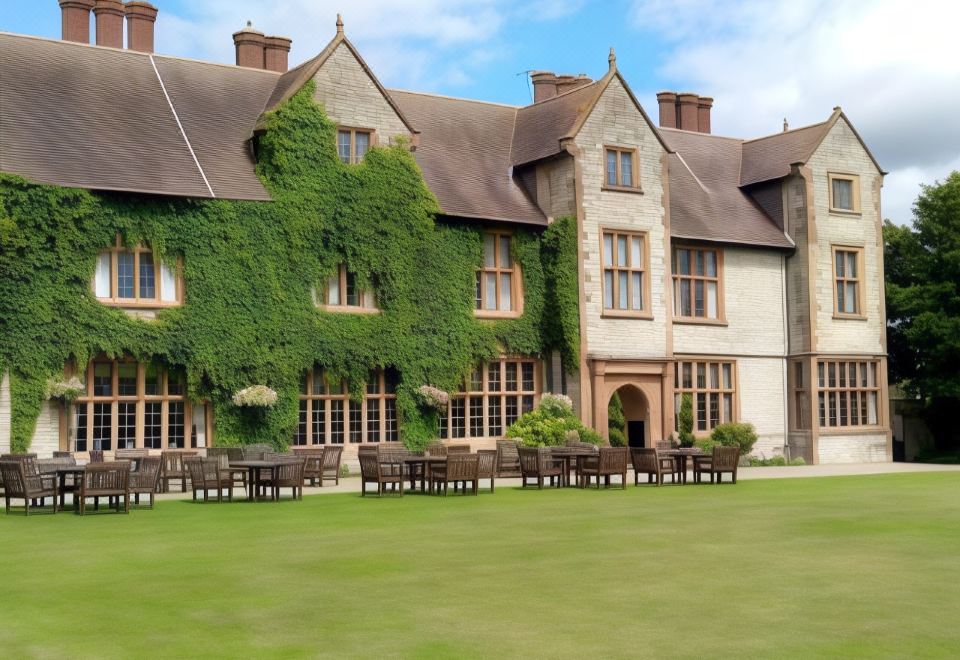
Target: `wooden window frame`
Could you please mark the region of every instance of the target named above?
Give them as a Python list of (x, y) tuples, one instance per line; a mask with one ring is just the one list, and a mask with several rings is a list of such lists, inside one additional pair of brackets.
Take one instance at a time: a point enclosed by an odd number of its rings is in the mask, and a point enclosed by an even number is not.
[(321, 294), (318, 298), (323, 301), (319, 305), (324, 311), (339, 313), (368, 314), (378, 314), (382, 312), (377, 305), (376, 293), (374, 289), (367, 290), (358, 288), (358, 298), (362, 303), (366, 295), (370, 295), (372, 302), (372, 306), (358, 305), (350, 305), (346, 303), (347, 297), (347, 281), (348, 271), (345, 264), (340, 264), (337, 268), (338, 286), (341, 304), (330, 304), (329, 299), (329, 280), (334, 277), (327, 278)]
[[(833, 318), (838, 319), (866, 320), (867, 316), (864, 312), (863, 301), (864, 261), (864, 250), (863, 246), (832, 245), (831, 254), (831, 262), (833, 297)], [(854, 313), (845, 312), (840, 309), (840, 301), (837, 292), (837, 285), (841, 282), (845, 284), (852, 282), (856, 283), (856, 309)], [(856, 254), (857, 278), (851, 278), (845, 274), (842, 278), (838, 277), (836, 265), (838, 252)]]
[[(601, 297), (601, 315), (605, 317), (615, 317), (649, 319), (653, 318), (650, 301), (649, 232), (619, 229), (614, 227), (603, 227), (600, 232)], [(632, 273), (641, 273), (641, 293), (643, 306), (640, 310), (629, 309), (607, 308), (605, 304), (606, 298), (606, 271), (613, 271), (613, 284), (612, 299), (615, 304), (618, 300), (619, 286), (618, 272), (628, 272), (628, 303), (632, 302)], [(615, 265), (606, 267), (604, 239), (608, 234), (612, 236), (612, 242), (614, 253), (611, 257), (611, 262), (615, 264), (617, 238), (623, 236), (627, 238), (628, 246), (628, 267), (622, 267)], [(631, 240), (636, 237), (642, 240), (641, 266), (637, 268), (632, 262)]]
[[(693, 245), (677, 245), (672, 248), (671, 261), (671, 268), (673, 287), (674, 308), (673, 313), (673, 322), (682, 324), (727, 325), (725, 313), (724, 268), (724, 249), (717, 247), (709, 247)], [(697, 252), (713, 252), (716, 256), (717, 273), (715, 277), (707, 275), (695, 275), (695, 256)], [(687, 316), (682, 315), (680, 289), (683, 280), (691, 280), (691, 312), (695, 315)], [(708, 282), (715, 282), (717, 286), (717, 314), (715, 318), (706, 316), (707, 306), (706, 292)], [(704, 316), (696, 316), (695, 299), (696, 281), (704, 281)], [(682, 249), (691, 252), (690, 274), (680, 274), (679, 269), (679, 253)], [(706, 256), (703, 263), (706, 264)]]
[[(338, 126), (337, 128), (335, 148), (337, 152), (338, 160), (345, 165), (354, 165), (362, 162), (362, 158), (358, 159), (356, 153), (356, 147), (357, 143), (356, 138), (356, 133), (365, 133), (369, 135), (368, 153), (376, 144), (376, 131), (371, 128), (347, 126)], [(350, 156), (349, 163), (345, 163), (340, 157), (339, 148), (339, 134), (347, 131), (350, 135)]]
[[(446, 414), (439, 416), (439, 437), (444, 440), (460, 441), (503, 438), (508, 430), (507, 418), (508, 400), (515, 396), (517, 403), (517, 419), (524, 413), (524, 397), (531, 397), (530, 410), (535, 409), (542, 395), (542, 363), (538, 358), (504, 357), (497, 360), (481, 362), (477, 368), (480, 372), (481, 389), (473, 389), (470, 376), (463, 382), (458, 392), (451, 394)], [(471, 434), (470, 403), (471, 399), (480, 399), (482, 403), (482, 435)], [(464, 401), (464, 435), (453, 437), (453, 410), (455, 401)], [(498, 400), (500, 435), (490, 435), (491, 400)], [(515, 363), (517, 372), (517, 390), (507, 390), (507, 363)], [(534, 384), (532, 389), (525, 389), (523, 383), (523, 364), (532, 364)], [(499, 389), (490, 390), (490, 365), (498, 365)]]
[[(878, 359), (850, 358), (820, 358), (816, 359), (817, 422), (820, 433), (860, 431), (881, 431), (884, 427), (884, 419), (881, 381), (882, 376), (881, 363)], [(874, 394), (874, 412), (876, 419), (875, 423), (860, 423), (860, 417), (869, 418), (869, 394)], [(851, 385), (849, 379), (849, 368), (851, 364), (855, 365), (857, 382)], [(834, 367), (835, 380), (832, 386), (830, 382), (830, 366)], [(843, 403), (846, 403), (846, 424), (842, 424), (843, 416)], [(867, 386), (862, 385), (863, 368), (867, 376)], [(836, 423), (830, 423), (832, 413)], [(855, 401), (857, 414), (853, 415)], [(854, 418), (858, 419), (857, 423), (851, 422)], [(873, 383), (869, 384), (872, 376)]]
[[(740, 417), (740, 405), (737, 361), (712, 358), (685, 357), (674, 362), (675, 430), (679, 431), (679, 417), (682, 395), (688, 393), (693, 396), (693, 434), (697, 437), (707, 437), (716, 425), (712, 423), (710, 413), (710, 399), (712, 395), (718, 398), (718, 407), (717, 424), (739, 421)], [(706, 430), (699, 428), (698, 409), (698, 395), (705, 395)], [(718, 387), (714, 388), (710, 385), (711, 365), (717, 365), (718, 375)], [(725, 394), (731, 396), (731, 419), (726, 419), (723, 403)], [(697, 373), (698, 365), (704, 365), (705, 386), (701, 388), (697, 384)], [(684, 386), (683, 375), (685, 363), (690, 365), (691, 375), (690, 387)], [(730, 389), (724, 386), (724, 365), (730, 366)]]
[[(602, 169), (602, 178), (603, 184), (601, 188), (608, 191), (640, 193), (642, 190), (640, 185), (639, 164), (639, 152), (637, 148), (623, 145), (611, 144), (603, 144)], [(630, 153), (632, 166), (631, 179), (631, 185), (626, 186), (619, 183), (622, 179), (621, 172), (621, 154)], [(617, 184), (612, 185), (608, 183), (607, 174), (607, 156), (610, 151), (616, 152), (616, 176)]]
[[(114, 244), (107, 249), (101, 250), (99, 254), (110, 253), (110, 296), (105, 298), (97, 296), (97, 300), (106, 305), (134, 309), (155, 309), (182, 306), (184, 296), (184, 287), (181, 274), (182, 262), (178, 257), (174, 276), (176, 291), (174, 301), (163, 301), (161, 262), (150, 247), (139, 245), (128, 247), (123, 244), (121, 236), (117, 235)], [(134, 257), (134, 298), (119, 298), (118, 262), (120, 253), (132, 253)], [(139, 294), (140, 290), (140, 259), (145, 252), (151, 254), (154, 265), (154, 282), (155, 298), (141, 298)], [(91, 288), (96, 297), (95, 276), (91, 280)]]
[[(119, 449), (119, 403), (132, 403), (136, 405), (134, 447), (128, 446), (124, 449), (148, 449), (154, 451), (163, 451), (195, 447), (196, 439), (193, 433), (193, 406), (187, 396), (185, 379), (183, 394), (169, 394), (169, 368), (157, 362), (158, 394), (146, 394), (145, 376), (149, 363), (137, 361), (131, 358), (112, 359), (102, 356), (90, 360), (80, 375), (85, 386), (85, 392), (74, 400), (71, 405), (63, 407), (63, 415), (74, 415), (78, 406), (86, 406), (87, 425), (84, 450), (77, 450), (77, 438), (66, 434), (68, 448), (72, 451), (88, 451), (93, 449), (93, 413), (95, 404), (110, 404), (111, 410), (110, 452)], [(146, 405), (150, 403), (161, 403), (161, 448), (144, 447)], [(182, 403), (184, 419), (183, 426), (183, 447), (169, 447), (169, 419), (171, 403)], [(125, 364), (136, 364), (136, 395), (119, 395), (119, 366)], [(94, 395), (94, 369), (97, 364), (109, 364), (111, 368), (111, 395)], [(206, 445), (211, 445), (209, 415), (205, 420), (204, 436), (207, 440)], [(68, 377), (77, 373), (72, 363), (66, 370)]]
[[(830, 213), (838, 214), (857, 215), (861, 214), (860, 176), (856, 174), (830, 172), (828, 175), (828, 187), (829, 209)], [(852, 209), (845, 209), (836, 206), (834, 202), (834, 197), (833, 184), (834, 180), (845, 180), (851, 182), (851, 193)]]
[[(298, 415), (305, 415), (306, 430), (301, 443), (300, 428), (300, 420), (290, 443), (294, 446), (343, 446), (365, 444), (395, 443), (401, 440), (399, 410), (396, 406), (396, 390), (387, 393), (386, 369), (376, 369), (370, 374), (376, 378), (377, 392), (372, 394), (366, 386), (361, 407), (361, 438), (359, 442), (351, 440), (350, 420), (351, 402), (347, 381), (341, 381), (341, 392), (331, 393), (326, 369), (319, 367), (305, 373), (303, 378), (299, 397), (300, 405)], [(334, 442), (332, 431), (332, 405), (327, 401), (341, 401), (343, 413), (343, 442)], [(369, 411), (375, 406), (378, 413), (378, 431), (380, 440), (370, 441)], [(319, 407), (324, 418), (323, 438), (319, 442), (315, 442), (314, 413)], [(387, 400), (394, 401), (395, 420), (396, 428), (393, 434), (387, 420)], [(325, 392), (321, 394), (314, 394), (314, 381), (318, 374), (326, 380)]]
[[(508, 318), (519, 318), (523, 313), (524, 303), (523, 298), (522, 271), (519, 262), (513, 257), (514, 235), (512, 231), (496, 229), (483, 232), (483, 238), (490, 234), (494, 239), (494, 267), (487, 267), (484, 263), (476, 270), (477, 284), (480, 290), (480, 308), (475, 307), (474, 313), (477, 318), (497, 319)], [(495, 290), (494, 295), (499, 308), (501, 292), (501, 274), (511, 274), (511, 310), (490, 310), (485, 308), (488, 297), (486, 280), (485, 276), (491, 273), (495, 275)], [(508, 238), (511, 252), (510, 257), (511, 268), (500, 267), (501, 245), (501, 238)]]

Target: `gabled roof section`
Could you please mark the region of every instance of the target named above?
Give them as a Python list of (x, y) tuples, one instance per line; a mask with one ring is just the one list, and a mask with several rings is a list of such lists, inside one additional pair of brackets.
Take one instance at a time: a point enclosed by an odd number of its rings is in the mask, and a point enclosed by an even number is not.
[(795, 245), (738, 184), (743, 143), (739, 140), (695, 132), (660, 128), (660, 132), (674, 152), (668, 155), (671, 237), (753, 246), (789, 249)]
[(781, 133), (745, 141), (743, 145), (743, 159), (740, 180), (740, 185), (744, 186), (785, 177), (791, 173), (791, 165), (797, 163), (805, 163), (811, 158), (832, 128), (842, 118), (850, 128), (880, 173), (886, 174), (849, 120), (838, 106), (826, 121)]
[(253, 125), (276, 84), (278, 73), (36, 37), (0, 33), (0, 171), (21, 175), (33, 181), (69, 187), (189, 197), (267, 200), (271, 199), (257, 176), (247, 140)]
[(614, 79), (618, 80), (639, 112), (667, 152), (671, 150), (656, 130), (656, 126), (645, 112), (626, 81), (616, 69), (615, 57), (611, 51), (610, 68), (607, 74), (599, 80), (554, 97), (522, 108), (518, 111), (511, 160), (515, 166), (554, 156), (564, 151), (563, 141), (575, 138), (606, 90)]
[(402, 110), (366, 63), (360, 54), (342, 31), (342, 23), (338, 20), (338, 32), (328, 45), (315, 57), (281, 75), (257, 122), (257, 129), (262, 127), (263, 115), (271, 111), (296, 94), (308, 81), (312, 79), (340, 45), (345, 46), (360, 65), (375, 86), (410, 132), (415, 135), (419, 133), (407, 118)]
[(414, 154), (428, 186), (437, 198), (443, 214), (467, 218), (479, 218), (539, 225), (545, 225), (547, 221), (540, 209), (528, 196), (512, 174), (510, 156), (516, 116), (518, 111), (517, 107), (391, 89), (391, 94), (410, 119), (421, 129), (419, 144)]

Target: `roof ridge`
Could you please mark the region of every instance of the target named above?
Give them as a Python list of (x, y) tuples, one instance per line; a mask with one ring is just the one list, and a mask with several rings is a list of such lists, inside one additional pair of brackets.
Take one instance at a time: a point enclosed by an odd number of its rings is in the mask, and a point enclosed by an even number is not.
[(239, 66), (238, 65), (160, 53), (138, 51), (125, 48), (118, 48), (89, 43), (76, 42), (35, 35), (28, 35), (4, 31), (0, 31), (0, 36), (7, 36), (39, 41), (52, 44), (61, 44), (67, 46), (86, 47), (104, 51), (110, 51), (144, 57), (151, 57), (182, 61), (246, 71), (257, 71), (280, 76), (283, 72)]
[(746, 139), (743, 140), (744, 143), (750, 143), (795, 133), (801, 131), (823, 126), (830, 122), (830, 118), (823, 121), (780, 132), (754, 138)]
[(522, 106), (483, 100), (460, 97), (428, 92), (400, 89), (392, 89), (388, 88), (387, 91), (391, 93), (396, 92), (443, 99), (489, 105), (517, 110), (528, 106)]
[(734, 137), (696, 131), (691, 131), (669, 127), (656, 127), (658, 131), (665, 131), (682, 134), (695, 135), (710, 138), (734, 141), (742, 144), (746, 139)]
[(589, 87), (592, 87), (604, 81), (607, 76), (605, 76), (597, 80), (592, 80), (590, 83), (579, 86), (547, 99), (544, 99), (540, 101), (534, 101), (533, 103), (523, 106), (519, 106), (522, 108), (529, 108), (537, 106), (541, 106), (557, 99), (563, 98), (573, 93), (584, 90)]

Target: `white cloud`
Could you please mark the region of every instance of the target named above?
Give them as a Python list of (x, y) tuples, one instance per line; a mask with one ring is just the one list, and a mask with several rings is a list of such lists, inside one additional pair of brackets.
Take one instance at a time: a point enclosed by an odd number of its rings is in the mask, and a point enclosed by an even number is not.
[(658, 72), (663, 79), (715, 98), (713, 125), (718, 133), (749, 137), (778, 131), (785, 116), (793, 127), (824, 120), (836, 105), (842, 106), (883, 167), (891, 172), (884, 189), (884, 215), (900, 223), (909, 220), (909, 208), (921, 182), (930, 183), (957, 167), (960, 150), (960, 57), (956, 56), (956, 25), (960, 24), (960, 3), (919, 0), (906, 4), (898, 0), (835, 0), (831, 2), (812, 0), (635, 0), (630, 15), (637, 28), (656, 33), (671, 43)]

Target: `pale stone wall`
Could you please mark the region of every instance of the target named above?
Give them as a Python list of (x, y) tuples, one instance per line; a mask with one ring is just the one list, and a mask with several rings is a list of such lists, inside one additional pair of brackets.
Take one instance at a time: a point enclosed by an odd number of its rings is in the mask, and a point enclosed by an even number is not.
[(739, 421), (753, 423), (759, 437), (753, 451), (756, 456), (769, 456), (782, 453), (785, 437), (784, 372), (785, 360), (775, 358), (741, 358), (736, 360), (738, 381), (738, 391), (740, 404)]
[(316, 84), (315, 100), (323, 105), (328, 117), (339, 124), (355, 128), (368, 128), (376, 130), (377, 144), (386, 145), (399, 136), (410, 138), (410, 132), (346, 45), (340, 44), (314, 77)]
[(792, 176), (784, 182), (784, 192), (786, 199), (787, 232), (796, 244), (796, 252), (787, 258), (786, 269), (787, 302), (788, 308), (788, 329), (789, 352), (793, 354), (808, 351), (810, 347), (809, 278), (808, 257), (806, 183), (802, 177)]
[[(584, 293), (589, 356), (624, 358), (662, 357), (667, 354), (667, 318), (663, 274), (665, 269), (662, 148), (653, 131), (636, 108), (619, 80), (613, 79), (575, 139), (582, 155), (583, 219)], [(648, 232), (648, 245), (650, 272), (650, 311), (654, 319), (646, 320), (602, 317), (601, 228), (615, 228)], [(604, 144), (635, 146), (638, 150), (641, 194), (601, 190), (604, 180)]]
[(786, 350), (783, 311), (783, 280), (782, 255), (779, 251), (727, 247), (723, 251), (722, 285), (726, 325), (675, 323), (673, 329), (674, 353), (707, 355), (722, 354), (772, 356), (783, 357)]
[(0, 453), (9, 453), (10, 449), (10, 429), (11, 419), (10, 396), (10, 386), (8, 374), (4, 372), (0, 377)]
[(53, 451), (59, 450), (59, 418), (60, 404), (53, 401), (44, 401), (42, 405), (41, 410), (30, 446), (29, 451), (36, 454), (40, 457), (51, 457)]
[(544, 213), (551, 218), (557, 218), (576, 215), (575, 170), (574, 159), (570, 156), (563, 156), (537, 165), (537, 201)]
[[(881, 177), (869, 156), (842, 117), (830, 131), (808, 164), (812, 172), (814, 194), (813, 211), (816, 215), (816, 278), (815, 282), (817, 351), (823, 353), (878, 354), (883, 352), (884, 317), (881, 267), (883, 256), (882, 237), (879, 232), (879, 185)], [(860, 246), (864, 249), (861, 275), (863, 279), (861, 305), (867, 320), (834, 319), (835, 298), (832, 256), (832, 245)], [(828, 172), (860, 175), (861, 210), (860, 214), (838, 214), (829, 212)]]
[(887, 462), (887, 452), (887, 438), (884, 433), (867, 435), (820, 435), (818, 442), (819, 462), (823, 464), (835, 463)]

